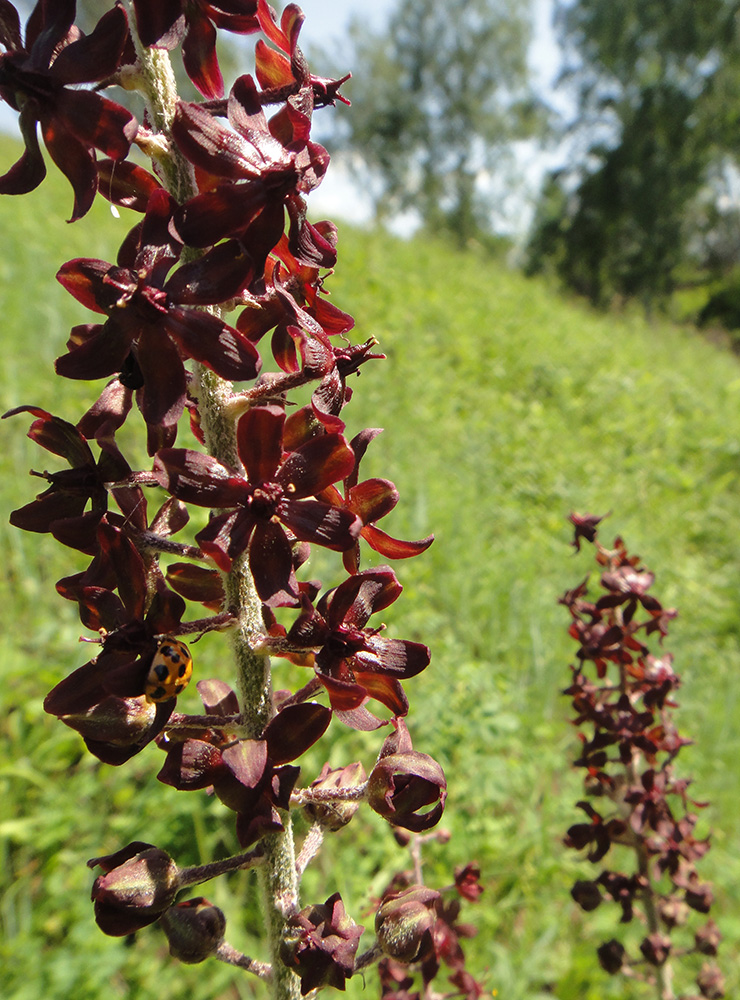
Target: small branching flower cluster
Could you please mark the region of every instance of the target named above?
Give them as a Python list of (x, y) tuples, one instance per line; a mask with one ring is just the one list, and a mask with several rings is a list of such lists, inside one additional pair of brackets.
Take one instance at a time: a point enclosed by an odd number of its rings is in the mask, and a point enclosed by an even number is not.
[[(94, 916), (104, 933), (124, 936), (159, 922), (175, 957), (190, 963), (214, 956), (266, 979), (280, 1000), (327, 985), (343, 988), (346, 978), (380, 960), (385, 994), (405, 993), (399, 964), (420, 963), (426, 995), (441, 960), (451, 967), (454, 993), (475, 997), (480, 989), (466, 970), (458, 939), (470, 931), (457, 923), (457, 908), (415, 879), (389, 890), (378, 904), (377, 943), (357, 959), (361, 933), (337, 893), (308, 907), (299, 902), (300, 877), (329, 832), (345, 827), (362, 803), (416, 839), (439, 822), (447, 784), (440, 764), (414, 747), (404, 720), (410, 709), (403, 683), (428, 667), (431, 652), (423, 643), (386, 637), (378, 617), (403, 590), (390, 566), (361, 569), (361, 541), (386, 560), (418, 556), (433, 540), (399, 541), (377, 526), (399, 501), (392, 481), (360, 476), (360, 462), (379, 429), (365, 429), (348, 441), (344, 414), (359, 367), (379, 358), (374, 340), (351, 344), (352, 317), (331, 302), (323, 285), (337, 262), (337, 228), (307, 219), (306, 196), (321, 183), (330, 159), (310, 136), (314, 111), (342, 99), (341, 82), (312, 75), (298, 43), (304, 14), (290, 3), (279, 18), (264, 0), (128, 0), (116, 3), (88, 36), (75, 27), (76, 0), (38, 0), (24, 29), (13, 3), (0, 0), (0, 97), (18, 113), (26, 151), (0, 181), (0, 194), (22, 194), (40, 185), (47, 171), (38, 136), (73, 188), (72, 222), (84, 218), (98, 194), (140, 215), (112, 262), (82, 257), (62, 264), (56, 278), (98, 320), (74, 326), (55, 364), (59, 377), (106, 383), (86, 412), (71, 422), (38, 405), (20, 405), (4, 415), (30, 414), (30, 438), (69, 467), (36, 473), (46, 489), (10, 517), (15, 526), (53, 538), (88, 559), (87, 567), (57, 582), (58, 593), (76, 606), (95, 653), (48, 694), (44, 708), (80, 734), (92, 755), (118, 767), (143, 751), (163, 753), (159, 781), (178, 790), (213, 793), (232, 813), (242, 854), (194, 868), (182, 868), (161, 848), (141, 841), (92, 860)], [(227, 944), (224, 914), (201, 897), (182, 899), (182, 891), (236, 869), (255, 869), (264, 902), (269, 960), (255, 961)], [(368, 732), (391, 727), (368, 774), (361, 763), (329, 767), (299, 787), (299, 760), (332, 723)], [(216, 54), (216, 29), (259, 35), (253, 72), (240, 76), (226, 96)], [(221, 631), (233, 647), (234, 677), (205, 679), (183, 637)], [(301, 572), (313, 544), (335, 551), (341, 579), (326, 590)], [(178, 101), (169, 53), (178, 47), (202, 103)], [(123, 450), (117, 434), (125, 423), (139, 427), (148, 468)], [(142, 121), (106, 95), (117, 87), (139, 92), (147, 105)], [(179, 713), (176, 700), (195, 675), (203, 714)], [(294, 684), (273, 692), (270, 657), (282, 658)], [(310, 820), (310, 830), (296, 852), (290, 812), (300, 808)], [(478, 893), (470, 867), (457, 880), (463, 896)], [(136, 148), (150, 159), (150, 170), (128, 156)], [(146, 494), (153, 489), (160, 495), (154, 513)], [(197, 445), (181, 446), (186, 427)]]
[(707, 804), (689, 798), (689, 781), (674, 774), (674, 762), (681, 748), (690, 742), (679, 734), (671, 711), (677, 707), (674, 696), (680, 683), (669, 652), (650, 653), (648, 643), (657, 639), (661, 646), (676, 611), (665, 608), (650, 592), (655, 576), (629, 553), (619, 537), (610, 550), (597, 540), (598, 516), (570, 515), (575, 529), (574, 546), (579, 551), (582, 539), (594, 545), (602, 593), (593, 600), (588, 598), (588, 578), (560, 599), (571, 614), (570, 636), (578, 643), (577, 662), (571, 668), (573, 680), (565, 692), (571, 699), (582, 750), (574, 766), (584, 769), (587, 799), (578, 803), (585, 820), (571, 826), (564, 841), (568, 847), (586, 851), (588, 860), (598, 865), (619, 846), (632, 854), (631, 871), (604, 868), (596, 878), (576, 882), (571, 895), (585, 912), (593, 911), (606, 899), (621, 909), (620, 923), (642, 922), (643, 934), (637, 955), (615, 938), (598, 947), (599, 963), (608, 974), (620, 973), (656, 985), (658, 1000), (672, 1000), (679, 995), (672, 984), (678, 966), (691, 968), (692, 955), (701, 967), (695, 981), (700, 995), (715, 1000), (724, 996), (723, 978), (714, 961), (721, 935), (711, 918), (689, 933), (688, 924), (691, 913), (707, 916), (713, 900), (711, 885), (700, 878), (695, 865), (709, 850), (709, 839), (696, 837), (697, 809)]

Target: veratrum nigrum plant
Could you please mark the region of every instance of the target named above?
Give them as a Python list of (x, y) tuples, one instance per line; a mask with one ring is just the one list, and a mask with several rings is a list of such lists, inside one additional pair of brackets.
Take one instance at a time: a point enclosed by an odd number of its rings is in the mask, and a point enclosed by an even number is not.
[[(58, 581), (57, 591), (76, 606), (95, 653), (48, 693), (44, 708), (78, 732), (90, 752), (107, 765), (122, 766), (141, 751), (160, 760), (159, 781), (204, 797), (208, 789), (231, 811), (242, 854), (185, 869), (156, 845), (138, 841), (92, 860), (94, 917), (105, 934), (128, 935), (157, 922), (167, 935), (172, 955), (187, 963), (214, 957), (260, 976), (281, 1000), (327, 985), (343, 988), (347, 977), (380, 962), (383, 996), (407, 997), (416, 970), (426, 994), (442, 963), (450, 970), (451, 994), (477, 998), (482, 989), (467, 971), (458, 938), (471, 932), (457, 921), (459, 905), (421, 883), (421, 844), (443, 813), (447, 784), (439, 763), (411, 745), (405, 682), (429, 666), (430, 650), (419, 642), (386, 637), (379, 617), (403, 590), (391, 566), (360, 568), (365, 545), (389, 561), (419, 555), (433, 542), (396, 540), (377, 525), (399, 500), (392, 481), (361, 477), (360, 464), (378, 429), (345, 436), (344, 411), (360, 366), (381, 359), (374, 340), (352, 344), (353, 319), (329, 299), (323, 284), (337, 263), (337, 232), (333, 223), (308, 221), (306, 198), (323, 180), (330, 157), (310, 136), (314, 112), (339, 101), (342, 82), (313, 76), (298, 44), (304, 14), (290, 3), (279, 18), (264, 0), (128, 0), (114, 4), (87, 36), (75, 26), (76, 0), (38, 0), (24, 27), (10, 0), (0, 0), (0, 96), (17, 113), (26, 150), (0, 180), (0, 194), (23, 194), (42, 184), (50, 157), (73, 189), (70, 221), (82, 220), (98, 195), (141, 215), (112, 262), (84, 257), (61, 263), (57, 280), (92, 316), (71, 330), (55, 364), (58, 377), (102, 384), (85, 413), (60, 415), (22, 401), (6, 415), (31, 417), (29, 437), (67, 466), (44, 474), (45, 490), (10, 516), (14, 526), (51, 536), (88, 560), (87, 568)], [(329, 832), (345, 826), (363, 802), (409, 837), (415, 864), (377, 899), (376, 941), (358, 954), (363, 928), (349, 916), (338, 893), (308, 904), (299, 899), (301, 876)], [(248, 958), (229, 945), (222, 911), (184, 890), (236, 869), (255, 869), (266, 916), (265, 958)], [(299, 759), (331, 726), (387, 732), (374, 763), (329, 767), (299, 783)], [(240, 75), (226, 96), (215, 49), (218, 31), (257, 35), (253, 73)], [(184, 639), (215, 630), (232, 646), (233, 677), (203, 678)], [(326, 589), (299, 572), (314, 544), (336, 553), (339, 577)], [(124, 451), (116, 435), (125, 422), (139, 429), (152, 463), (143, 470)], [(169, 54), (179, 47), (185, 70), (204, 100), (179, 101)], [(147, 107), (142, 122), (108, 95), (120, 87), (141, 93)], [(194, 676), (204, 714), (179, 714), (176, 698)], [(452, 890), (473, 901), (481, 889), (471, 863), (458, 871)], [(290, 661), (294, 686), (272, 691), (272, 657)], [(312, 824), (301, 845), (294, 845), (290, 811), (302, 809)], [(182, 446), (183, 423), (200, 447)], [(168, 496), (155, 511), (147, 493)], [(199, 530), (186, 533), (196, 508)]]
[(598, 947), (599, 964), (609, 974), (622, 974), (647, 983), (658, 1000), (692, 1000), (697, 994), (675, 991), (677, 978), (688, 984), (692, 969), (699, 996), (716, 1000), (725, 996), (723, 976), (714, 962), (721, 936), (714, 920), (706, 919), (713, 901), (712, 886), (700, 878), (695, 865), (709, 850), (709, 839), (696, 837), (697, 809), (706, 804), (689, 797), (690, 780), (676, 776), (674, 764), (681, 748), (691, 741), (679, 734), (673, 715), (680, 678), (673, 668), (673, 656), (661, 647), (676, 610), (666, 608), (650, 593), (655, 577), (618, 537), (608, 549), (597, 538), (598, 516), (573, 514), (574, 546), (579, 551), (582, 540), (593, 545), (600, 572), (599, 593), (590, 599), (587, 578), (559, 600), (571, 614), (570, 636), (579, 644), (570, 685), (564, 693), (572, 700), (573, 724), (579, 729), (580, 754), (573, 764), (584, 770), (585, 799), (577, 803), (585, 818), (568, 829), (564, 844), (586, 852), (587, 860), (603, 868), (596, 877), (577, 881), (572, 890), (573, 898), (586, 913), (609, 901), (618, 905), (621, 925), (638, 926), (639, 934), (610, 939)]

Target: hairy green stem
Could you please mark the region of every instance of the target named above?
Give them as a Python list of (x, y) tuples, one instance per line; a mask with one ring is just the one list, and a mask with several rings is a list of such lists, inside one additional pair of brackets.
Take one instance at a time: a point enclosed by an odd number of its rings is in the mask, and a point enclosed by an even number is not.
[[(236, 664), (244, 730), (246, 735), (253, 738), (260, 735), (273, 713), (270, 658), (254, 650), (263, 630), (261, 606), (246, 559), (236, 559), (231, 571), (225, 578), (226, 608), (235, 615), (235, 625), (230, 631)], [(298, 880), (296, 872), (294, 843), (290, 815), (283, 817), (285, 832), (265, 837), (260, 845), (265, 859), (258, 872), (272, 967), (271, 985), (274, 1000), (299, 1000), (300, 980), (280, 961), (279, 950), (285, 931), (286, 917), (298, 909)], [(156, 134), (152, 137), (149, 151), (157, 160), (160, 175), (171, 194), (181, 202), (196, 193), (191, 167), (170, 140), (170, 129), (175, 113), (177, 94), (172, 67), (167, 52), (142, 47), (135, 31), (131, 31), (137, 47), (143, 90), (150, 106), (151, 118)], [(229, 408), (234, 388), (202, 365), (196, 365), (198, 403), (208, 452), (219, 461), (236, 469), (241, 468), (236, 442), (234, 415)], [(130, 22), (135, 23), (132, 3), (127, 1)], [(253, 971), (255, 966), (266, 967), (249, 959)]]

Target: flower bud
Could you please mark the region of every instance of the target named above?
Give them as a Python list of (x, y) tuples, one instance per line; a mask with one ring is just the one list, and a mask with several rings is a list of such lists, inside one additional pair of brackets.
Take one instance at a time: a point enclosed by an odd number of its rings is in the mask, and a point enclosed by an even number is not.
[(669, 929), (684, 925), (687, 921), (689, 913), (689, 907), (685, 903), (671, 896), (659, 903), (659, 913), (664, 925)]
[(705, 962), (697, 977), (696, 982), (702, 996), (708, 1000), (722, 1000), (725, 996), (725, 984), (724, 979), (719, 969), (715, 966)]
[(713, 956), (717, 953), (722, 936), (716, 924), (713, 920), (709, 920), (706, 924), (695, 932), (695, 942), (697, 950), (703, 954)]
[[(331, 831), (337, 831), (349, 823), (359, 807), (359, 802), (337, 799), (332, 801), (320, 802), (309, 802), (305, 807), (305, 813), (314, 822)], [(356, 762), (343, 768), (330, 769), (329, 765), (325, 764), (317, 779), (311, 783), (311, 789), (338, 789), (358, 787), (366, 781), (367, 775), (361, 763)]]
[(172, 906), (162, 915), (160, 923), (168, 939), (170, 955), (184, 963), (195, 964), (203, 961), (214, 953), (223, 941), (226, 927), (226, 919), (222, 911), (202, 897), (195, 897)]
[(711, 883), (700, 883), (697, 882), (686, 888), (685, 896), (685, 900), (688, 906), (701, 913), (708, 913), (714, 900)]
[(579, 880), (574, 885), (571, 891), (571, 895), (574, 900), (584, 911), (589, 912), (595, 910), (600, 904), (602, 900), (602, 896), (598, 886), (594, 881)]
[(113, 855), (94, 859), (87, 863), (89, 867), (100, 866), (106, 871), (94, 881), (91, 897), (94, 903), (95, 919), (103, 932), (113, 936), (125, 936), (156, 921), (173, 902), (180, 887), (180, 874), (176, 864), (167, 853), (147, 844), (136, 842)]
[(625, 949), (623, 945), (614, 938), (600, 946), (597, 950), (597, 954), (600, 966), (606, 972), (613, 975), (620, 972), (624, 961)]
[[(443, 812), (446, 798), (446, 780), (441, 766), (430, 756), (412, 750), (388, 755), (379, 759), (372, 772), (368, 784), (368, 802), (375, 811), (393, 825), (417, 832), (429, 829), (439, 821)], [(426, 812), (420, 812), (424, 806), (433, 806)]]
[(657, 933), (653, 933), (643, 939), (640, 945), (640, 950), (647, 961), (650, 965), (661, 966), (666, 962), (670, 954), (671, 948), (671, 941), (667, 936)]
[(427, 943), (431, 943), (431, 930), (436, 920), (435, 903), (440, 897), (440, 893), (421, 885), (416, 885), (385, 898), (376, 914), (375, 925), (378, 944), (385, 955), (403, 963), (410, 963), (416, 959)]

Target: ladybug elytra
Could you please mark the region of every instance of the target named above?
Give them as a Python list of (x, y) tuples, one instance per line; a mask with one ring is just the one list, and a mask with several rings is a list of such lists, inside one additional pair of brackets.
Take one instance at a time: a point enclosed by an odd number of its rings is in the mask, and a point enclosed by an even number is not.
[(176, 697), (183, 691), (192, 676), (193, 662), (188, 646), (183, 642), (171, 636), (165, 636), (160, 643), (154, 655), (145, 683), (145, 695), (149, 702), (164, 702)]

